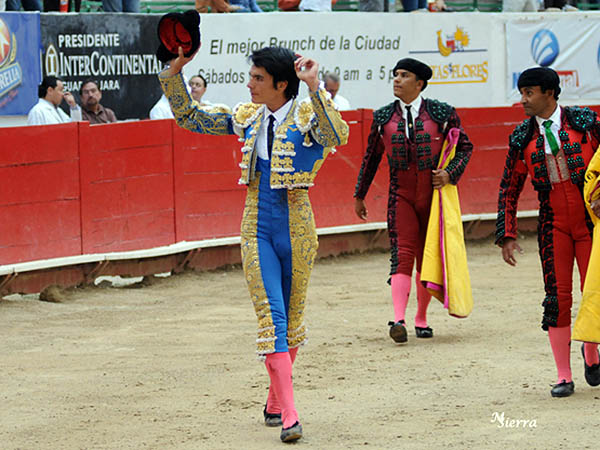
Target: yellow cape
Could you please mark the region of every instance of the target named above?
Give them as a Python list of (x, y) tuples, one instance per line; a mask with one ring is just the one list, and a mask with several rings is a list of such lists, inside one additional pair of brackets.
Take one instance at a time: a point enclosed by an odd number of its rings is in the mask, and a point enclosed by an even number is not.
[(590, 203), (600, 197), (600, 147), (590, 162), (585, 175), (584, 194), (584, 199), (591, 218), (594, 224), (593, 239), (593, 244), (584, 285), (581, 305), (572, 332), (572, 339), (580, 341), (600, 343), (600, 219), (594, 214), (590, 208)]
[[(434, 297), (444, 304), (451, 316), (463, 318), (469, 315), (473, 307), (473, 301), (464, 240), (462, 219), (457, 188), (454, 184), (448, 184), (440, 189), (434, 189), (421, 269), (421, 281)], [(449, 131), (448, 136), (443, 146), (438, 169), (445, 169), (454, 157), (459, 134), (459, 130), (455, 128)]]

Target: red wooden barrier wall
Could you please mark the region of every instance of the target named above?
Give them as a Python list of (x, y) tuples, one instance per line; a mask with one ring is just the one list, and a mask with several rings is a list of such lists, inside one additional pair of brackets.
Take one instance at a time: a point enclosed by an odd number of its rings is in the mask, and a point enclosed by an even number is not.
[(167, 121), (151, 121), (90, 126), (85, 123), (80, 124), (80, 144), (82, 243), (83, 254), (133, 250), (168, 245), (175, 241), (173, 154), (173, 125)]
[(238, 184), (240, 173), (238, 165), (241, 161), (237, 135), (223, 137), (199, 135), (177, 127), (172, 119), (158, 122), (173, 126), (174, 133), (173, 142), (174, 155), (176, 230), (177, 241), (190, 241), (239, 235), (241, 216), (245, 194), (245, 187)]
[(73, 124), (1, 129), (2, 150), (0, 154), (0, 264), (4, 264), (62, 256), (81, 255), (81, 240), (78, 124)]
[[(73, 255), (144, 249), (185, 241), (200, 240), (238, 235), (245, 192), (245, 188), (236, 183), (239, 177), (240, 145), (235, 136), (219, 137), (198, 135), (178, 128), (171, 119), (91, 126), (87, 123), (0, 129), (3, 150), (0, 156), (0, 265)], [(459, 185), (463, 214), (495, 213), (498, 184), (505, 158), (508, 135), (523, 116), (522, 107), (459, 110), (463, 125), (475, 146), (473, 157)], [(318, 228), (359, 223), (353, 212), (353, 192), (371, 123), (372, 110), (358, 110), (343, 113), (350, 126), (350, 141), (329, 158), (321, 170), (311, 193)], [(370, 221), (383, 222), (386, 216), (388, 167), (385, 158), (366, 199)], [(521, 199), (520, 209), (536, 209), (538, 204), (529, 186)]]

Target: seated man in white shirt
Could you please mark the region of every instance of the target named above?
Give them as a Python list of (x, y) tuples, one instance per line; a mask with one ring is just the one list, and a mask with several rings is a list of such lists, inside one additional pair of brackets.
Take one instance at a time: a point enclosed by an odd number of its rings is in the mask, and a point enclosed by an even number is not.
[(171, 110), (168, 100), (164, 94), (163, 94), (157, 102), (151, 109), (149, 113), (149, 118), (153, 120), (162, 119), (174, 119), (174, 116)]
[[(28, 112), (28, 125), (43, 125), (64, 123), (81, 120), (81, 111), (72, 94), (63, 90), (63, 81), (54, 76), (45, 76), (38, 88), (39, 102)], [(64, 112), (59, 106), (64, 99), (71, 108), (71, 117)]]
[(328, 72), (324, 75), (324, 80), (325, 90), (331, 94), (332, 99), (338, 110), (343, 111), (352, 109), (349, 103), (349, 101), (340, 95), (338, 93), (340, 85), (340, 80), (339, 76), (334, 73)]

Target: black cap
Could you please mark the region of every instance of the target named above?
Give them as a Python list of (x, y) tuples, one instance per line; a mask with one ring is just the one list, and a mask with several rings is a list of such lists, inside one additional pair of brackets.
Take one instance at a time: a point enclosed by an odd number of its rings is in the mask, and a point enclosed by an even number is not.
[(185, 56), (188, 57), (192, 56), (200, 46), (201, 39), (199, 26), (200, 24), (200, 15), (194, 10), (189, 10), (182, 13), (169, 13), (161, 17), (157, 28), (160, 44), (156, 54), (159, 60), (165, 63), (173, 59), (178, 57), (178, 47), (182, 47)]
[(427, 86), (427, 82), (432, 76), (432, 70), (429, 66), (422, 62), (412, 58), (405, 58), (398, 61), (395, 66), (393, 70), (394, 72), (399, 69), (403, 69), (415, 74), (420, 79), (424, 81), (423, 90)]
[(545, 67), (537, 67), (533, 68), (529, 68), (520, 74), (517, 84), (519, 90), (524, 87), (540, 86), (543, 92), (550, 89), (554, 91), (556, 100), (561, 91), (560, 84), (560, 79), (557, 73), (553, 69)]

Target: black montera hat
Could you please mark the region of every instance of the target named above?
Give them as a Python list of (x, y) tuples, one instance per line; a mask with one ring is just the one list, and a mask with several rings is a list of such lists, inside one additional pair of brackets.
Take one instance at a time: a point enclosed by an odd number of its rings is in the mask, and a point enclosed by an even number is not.
[(553, 69), (546, 67), (534, 67), (523, 71), (520, 75), (517, 83), (518, 89), (525, 87), (540, 86), (546, 89), (558, 89), (560, 93), (560, 79), (557, 73)]
[(158, 26), (158, 35), (160, 43), (156, 53), (159, 60), (165, 63), (178, 56), (178, 47), (182, 47), (185, 57), (191, 57), (200, 45), (200, 15), (194, 10), (189, 10), (183, 13), (169, 13), (161, 17)]
[(399, 69), (403, 69), (413, 73), (420, 79), (424, 81), (423, 90), (427, 86), (427, 82), (432, 76), (432, 70), (429, 66), (422, 62), (412, 58), (403, 58), (397, 62), (393, 70), (394, 72)]
[(406, 58), (399, 60), (393, 70), (403, 69), (416, 74), (419, 78), (425, 81), (429, 80), (432, 76), (432, 71), (430, 67), (424, 63), (412, 58)]

